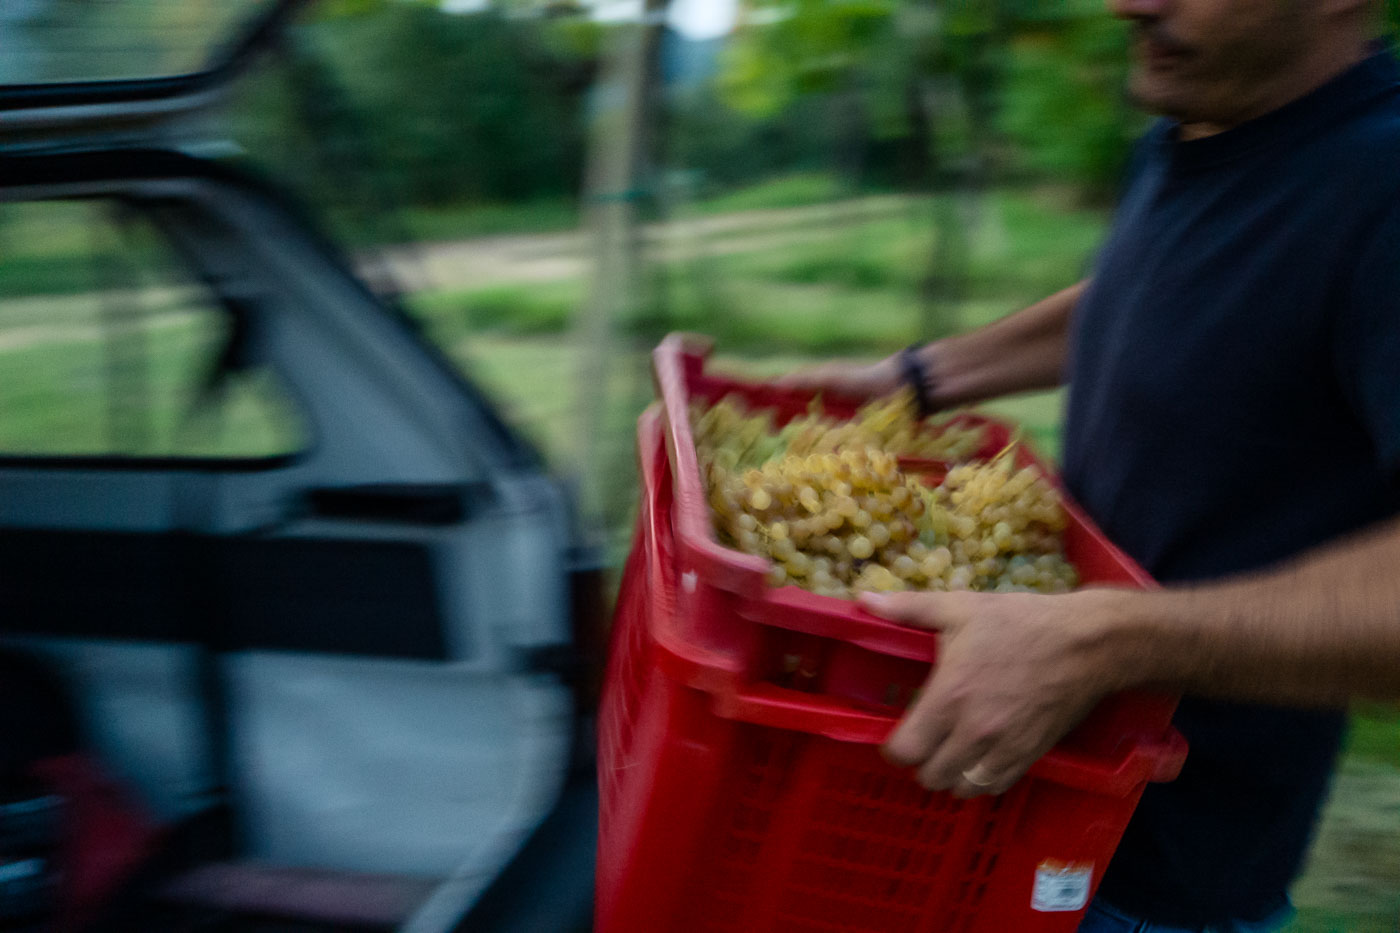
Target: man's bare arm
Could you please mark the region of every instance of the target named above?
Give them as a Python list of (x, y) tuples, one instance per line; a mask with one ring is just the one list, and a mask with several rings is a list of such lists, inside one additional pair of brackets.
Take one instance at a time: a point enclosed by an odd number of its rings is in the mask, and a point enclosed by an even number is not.
[[(932, 400), (939, 407), (951, 407), (1015, 393), (1056, 387), (1062, 383), (1070, 321), (1074, 308), (1088, 285), (1083, 281), (1025, 309), (972, 332), (933, 342), (920, 350), (934, 382)], [(827, 390), (858, 397), (886, 394), (900, 387), (904, 377), (897, 354), (868, 366), (834, 362), (799, 370), (777, 381), (783, 386), (811, 390)]]
[(1148, 593), (1086, 592), (1080, 595), (1096, 604), (1089, 618), (1100, 627), (1114, 665), (1122, 671), (1125, 687), (1158, 682), (1195, 694), (1296, 705), (1341, 705), (1353, 698), (1400, 699), (1400, 522), (1392, 521), (1360, 535), (1318, 549), (1277, 569), (1223, 583)]
[(1009, 394), (1058, 387), (1063, 381), (1071, 317), (1088, 284), (1085, 280), (1021, 311), (971, 332), (932, 343), (923, 348), (926, 362), (935, 382), (933, 399), (940, 407), (969, 404)]

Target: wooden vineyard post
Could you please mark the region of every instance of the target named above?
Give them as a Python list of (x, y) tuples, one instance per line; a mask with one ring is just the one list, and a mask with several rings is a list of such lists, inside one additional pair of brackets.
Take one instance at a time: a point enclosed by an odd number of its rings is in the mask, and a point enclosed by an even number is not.
[(573, 343), (578, 350), (576, 445), (582, 507), (594, 528), (605, 514), (608, 477), (629, 464), (631, 438), (621, 439), (609, 424), (610, 402), (614, 401), (618, 380), (618, 323), (635, 321), (642, 309), (644, 284), (641, 212), (650, 188), (650, 153), (659, 68), (659, 53), (668, 0), (646, 0), (640, 22), (617, 29), (593, 98), (586, 185), (586, 226), (593, 257), (593, 274), (589, 295), (574, 324)]

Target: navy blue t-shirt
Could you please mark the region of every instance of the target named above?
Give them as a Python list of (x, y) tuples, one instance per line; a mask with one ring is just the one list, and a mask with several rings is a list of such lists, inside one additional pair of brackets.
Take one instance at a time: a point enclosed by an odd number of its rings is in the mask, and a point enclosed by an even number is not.
[[(1121, 206), (1072, 327), (1064, 470), (1069, 489), (1114, 540), (1163, 583), (1199, 581), (1260, 569), (1400, 512), (1395, 468), (1400, 465), (1400, 67), (1382, 51), (1308, 96), (1253, 122), (1209, 138), (1181, 142), (1174, 124), (1162, 122), (1143, 139)], [(1286, 888), (1299, 870), (1346, 724), (1342, 711), (1289, 710), (1187, 697), (1175, 720), (1192, 747), (1179, 781), (1149, 787), (1100, 890), (1106, 901), (1153, 921), (1179, 925), (1262, 919), (1284, 906)]]

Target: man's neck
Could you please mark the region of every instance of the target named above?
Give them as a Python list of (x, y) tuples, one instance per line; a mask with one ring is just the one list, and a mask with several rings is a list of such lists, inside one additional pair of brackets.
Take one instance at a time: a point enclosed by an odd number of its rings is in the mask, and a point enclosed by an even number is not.
[(1252, 108), (1227, 121), (1215, 122), (1205, 121), (1180, 124), (1179, 138), (1184, 141), (1196, 140), (1219, 134), (1279, 109), (1303, 97), (1332, 80), (1371, 55), (1374, 50), (1373, 41), (1366, 38), (1359, 38), (1321, 48), (1300, 66), (1283, 75), (1272, 93), (1262, 96)]

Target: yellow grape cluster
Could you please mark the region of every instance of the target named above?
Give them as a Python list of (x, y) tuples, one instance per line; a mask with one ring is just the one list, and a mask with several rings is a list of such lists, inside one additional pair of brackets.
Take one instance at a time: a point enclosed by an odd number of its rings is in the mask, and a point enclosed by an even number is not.
[[(937, 590), (1063, 591), (1075, 585), (1073, 568), (1062, 557), (1060, 535), (1066, 522), (1054, 487), (1030, 468), (1013, 472), (1008, 450), (990, 462), (955, 466), (941, 486), (929, 486), (922, 475), (900, 469), (900, 456), (927, 457), (954, 445), (925, 444), (901, 433), (906, 427), (885, 416), (907, 400), (896, 399), (866, 406), (855, 422), (839, 422), (814, 412), (777, 430), (768, 412), (751, 413), (728, 397), (709, 409), (692, 408), (692, 425), (716, 529), (724, 543), (772, 561), (768, 581), (773, 585), (798, 584), (821, 595), (849, 597), (854, 591)], [(890, 438), (902, 442), (893, 450), (870, 439)]]
[[(950, 552), (938, 556), (918, 539), (926, 523), (928, 492), (898, 470), (896, 457), (872, 447), (846, 448), (838, 452), (784, 456), (743, 472), (730, 472), (712, 461), (708, 467), (709, 501), (722, 539), (744, 551), (771, 559), (770, 584), (796, 583), (823, 595), (848, 595), (852, 589), (897, 589), (898, 574), (909, 580), (942, 575), (941, 559), (951, 566)], [(934, 561), (920, 568), (914, 561), (923, 559)]]
[(1078, 584), (1074, 568), (1063, 558), (1061, 534), (1066, 526), (1066, 517), (1056, 488), (1032, 466), (1015, 471), (1009, 448), (989, 463), (966, 464), (952, 468), (936, 492), (936, 503), (943, 508), (933, 514), (947, 525), (937, 530), (947, 538), (955, 564), (971, 572), (973, 589), (1011, 590), (1026, 589), (1043, 592), (1065, 592)]
[(813, 401), (806, 416), (795, 418), (776, 428), (770, 411), (751, 412), (739, 401), (727, 396), (708, 409), (697, 404), (692, 409), (692, 425), (698, 447), (710, 446), (727, 470), (758, 467), (779, 455), (825, 453), (850, 448), (874, 447), (898, 457), (963, 461), (980, 449), (986, 436), (982, 426), (961, 424), (949, 417), (919, 419), (912, 390), (906, 389), (862, 406), (851, 421), (824, 414), (818, 401)]

